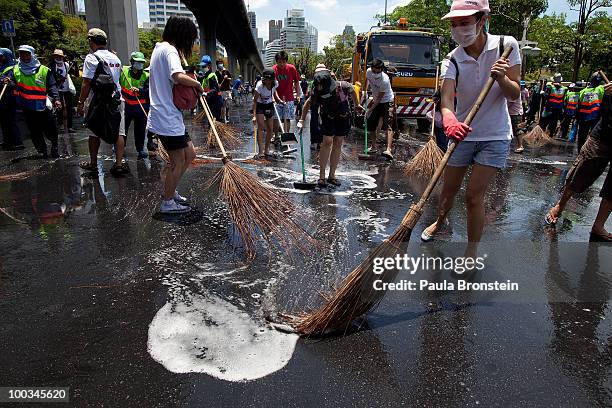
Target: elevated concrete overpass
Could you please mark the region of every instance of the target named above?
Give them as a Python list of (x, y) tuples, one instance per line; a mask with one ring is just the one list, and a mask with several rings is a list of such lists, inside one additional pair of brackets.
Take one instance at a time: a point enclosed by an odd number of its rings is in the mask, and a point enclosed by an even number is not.
[(214, 58), (216, 50), (216, 39), (223, 44), (228, 54), (229, 68), (231, 72), (236, 73), (236, 61), (240, 66), (240, 70), (245, 79), (252, 81), (257, 73), (263, 71), (264, 67), (256, 42), (252, 35), (249, 25), (246, 6), (244, 0), (183, 0), (184, 4), (190, 9), (197, 19), (200, 28), (201, 54), (207, 54)]

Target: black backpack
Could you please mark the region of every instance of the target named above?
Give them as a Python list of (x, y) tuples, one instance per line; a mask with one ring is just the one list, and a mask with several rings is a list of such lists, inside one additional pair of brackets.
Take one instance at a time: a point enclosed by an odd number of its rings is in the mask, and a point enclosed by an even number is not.
[(113, 78), (112, 74), (107, 73), (104, 68), (105, 62), (98, 56), (94, 53), (94, 57), (98, 60), (98, 64), (95, 72), (91, 82), (91, 87), (96, 95), (99, 97), (111, 97), (117, 92), (116, 85)]

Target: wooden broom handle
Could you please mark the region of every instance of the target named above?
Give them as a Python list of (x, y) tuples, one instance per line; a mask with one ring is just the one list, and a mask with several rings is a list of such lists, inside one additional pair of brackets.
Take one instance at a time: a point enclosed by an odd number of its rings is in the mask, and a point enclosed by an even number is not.
[[(459, 142), (453, 140), (442, 159), (421, 197), (413, 209), (420, 213), (440, 178), (452, 154)], [(492, 75), (487, 81), (476, 101), (465, 120), (464, 123), (469, 126), (480, 108), (482, 104), (492, 87), (495, 81), (495, 79)], [(507, 58), (514, 48), (510, 46), (505, 48), (501, 58)], [(419, 219), (415, 217), (414, 223)]]
[(217, 129), (215, 125), (214, 119), (211, 114), (206, 99), (199, 95), (200, 102), (204, 108), (204, 111), (210, 124), (218, 144), (222, 153), (223, 158), (228, 158), (228, 156), (221, 140), (218, 134)]
[(1, 92), (0, 93), (0, 100), (1, 100), (7, 88), (8, 84), (9, 83), (5, 83), (3, 87)]
[(598, 71), (600, 75), (601, 75), (604, 80), (606, 84), (610, 83), (610, 82), (603, 71), (601, 70)]

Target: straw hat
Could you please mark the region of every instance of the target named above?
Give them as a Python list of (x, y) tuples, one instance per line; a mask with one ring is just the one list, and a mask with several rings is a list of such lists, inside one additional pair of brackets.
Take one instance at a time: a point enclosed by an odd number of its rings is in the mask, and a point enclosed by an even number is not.
[(56, 49), (54, 50), (52, 55), (55, 56), (59, 56), (63, 58), (65, 58), (65, 56), (63, 52), (64, 51), (60, 49)]

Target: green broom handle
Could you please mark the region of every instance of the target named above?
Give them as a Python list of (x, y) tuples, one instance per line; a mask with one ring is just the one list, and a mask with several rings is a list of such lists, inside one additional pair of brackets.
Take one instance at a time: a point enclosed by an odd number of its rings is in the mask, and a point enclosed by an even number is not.
[(302, 136), (303, 132), (303, 128), (301, 128), (299, 134), (300, 138), (300, 142), (301, 162), (301, 166), (303, 183), (307, 183), (306, 182), (305, 166), (304, 159), (303, 138)]
[[(414, 211), (421, 212), (426, 202), (431, 194), (442, 174), (451, 156), (459, 142), (455, 140), (453, 140), (442, 159), (421, 197), (417, 203), (413, 207)], [(469, 126), (478, 112), (482, 104), (487, 96), (495, 81), (495, 79), (492, 75), (487, 81), (476, 101), (464, 121), (465, 124)], [(508, 58), (514, 47), (510, 46), (503, 51), (502, 58)], [(415, 217), (415, 224), (418, 219)]]
[(368, 140), (367, 121), (368, 119), (367, 114), (367, 109), (368, 101), (367, 90), (364, 95), (364, 107), (366, 110), (364, 113), (364, 154), (367, 155), (368, 153)]

